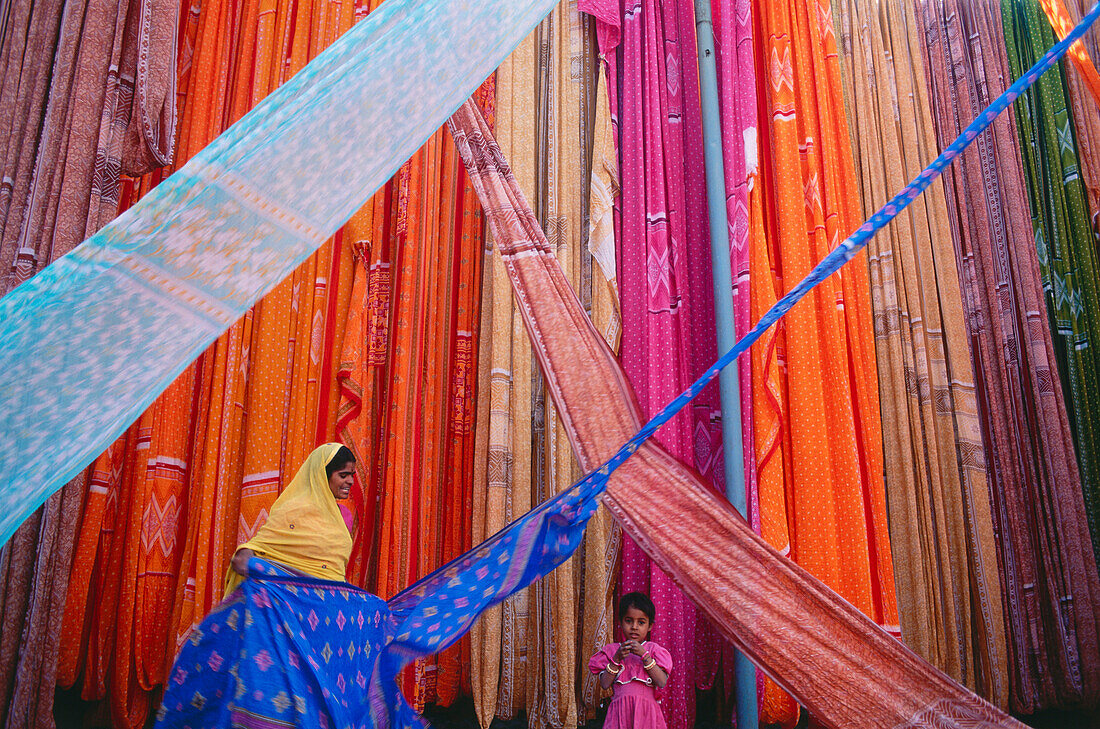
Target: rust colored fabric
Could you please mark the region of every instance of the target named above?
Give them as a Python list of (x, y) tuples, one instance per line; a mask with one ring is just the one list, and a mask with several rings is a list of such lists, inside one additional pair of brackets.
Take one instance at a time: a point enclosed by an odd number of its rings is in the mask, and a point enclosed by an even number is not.
[[(649, 440), (612, 476), (605, 502), (632, 535), (714, 621), (722, 632), (828, 726), (917, 727), (977, 725), (1018, 729), (1023, 726), (930, 666), (792, 560), (785, 559), (709, 488), (658, 445)], [(521, 311), (577, 457), (584, 469), (596, 468), (640, 427), (640, 412), (622, 369), (577, 302), (514, 178), (474, 106), (466, 103), (452, 120), (498, 247), (522, 304)]]
[[(954, 248), (943, 187), (937, 183), (868, 244), (880, 384), (891, 541), (903, 641), (929, 662), (1002, 708), (1008, 704), (1008, 674), (1000, 580), (974, 374), (972, 370)], [(937, 147), (918, 37), (911, 32), (916, 20), (911, 6), (853, 0), (840, 3), (843, 53), (850, 99), (850, 118), (864, 214), (868, 217), (936, 157)]]
[[(1010, 706), (1015, 713), (1028, 714), (1048, 706), (1094, 705), (1100, 686), (1100, 583), (1091, 546), (1069, 420), (1058, 377), (1035, 243), (1026, 205), (1027, 189), (1011, 109), (992, 124), (943, 176), (960, 275), (983, 428), (987, 470), (996, 488), (991, 490), (1008, 646)], [(924, 60), (939, 145), (946, 146), (1003, 89), (1011, 76), (1004, 48), (1000, 4), (929, 0), (918, 5), (918, 27), (926, 39)]]

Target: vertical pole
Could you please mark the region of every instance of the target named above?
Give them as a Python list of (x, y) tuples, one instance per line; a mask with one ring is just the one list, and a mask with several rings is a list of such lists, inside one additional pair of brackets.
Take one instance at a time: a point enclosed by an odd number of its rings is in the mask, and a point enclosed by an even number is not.
[[(718, 350), (721, 355), (732, 348), (736, 340), (733, 309), (733, 291), (728, 230), (724, 165), (711, 5), (711, 0), (694, 0), (696, 19), (702, 122), (712, 262), (714, 300)], [(746, 512), (746, 504), (738, 372), (736, 359), (719, 374), (719, 382), (726, 493), (728, 500), (743, 516)], [(738, 729), (758, 729), (758, 720), (755, 666), (738, 650), (734, 656), (736, 715)]]

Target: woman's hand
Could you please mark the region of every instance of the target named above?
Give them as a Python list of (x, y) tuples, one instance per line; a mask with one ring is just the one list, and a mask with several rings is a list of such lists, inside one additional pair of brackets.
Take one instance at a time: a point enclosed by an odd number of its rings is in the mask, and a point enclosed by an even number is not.
[(248, 561), (254, 554), (252, 550), (247, 548), (239, 548), (234, 555), (231, 562), (231, 569), (244, 577), (248, 577)]

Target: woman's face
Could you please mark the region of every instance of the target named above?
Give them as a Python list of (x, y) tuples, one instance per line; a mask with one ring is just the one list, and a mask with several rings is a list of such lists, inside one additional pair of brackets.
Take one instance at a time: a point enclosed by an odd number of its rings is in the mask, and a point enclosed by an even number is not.
[(355, 461), (350, 461), (342, 466), (331, 475), (329, 479), (329, 487), (334, 497), (338, 500), (346, 499), (350, 496), (350, 492), (353, 484), (355, 471)]

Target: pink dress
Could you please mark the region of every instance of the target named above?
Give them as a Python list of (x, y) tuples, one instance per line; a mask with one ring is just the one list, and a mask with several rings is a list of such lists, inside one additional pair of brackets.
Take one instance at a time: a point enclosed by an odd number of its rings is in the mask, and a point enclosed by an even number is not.
[[(613, 684), (613, 695), (605, 717), (604, 729), (666, 729), (666, 722), (661, 708), (658, 702), (654, 685), (644, 668), (641, 657), (630, 654), (624, 659), (622, 672), (617, 675)], [(602, 672), (613, 659), (619, 647), (619, 642), (607, 645), (589, 660), (589, 670), (596, 675)], [(652, 642), (646, 642), (644, 646), (662, 669), (670, 676), (672, 669), (671, 654), (664, 648)]]

